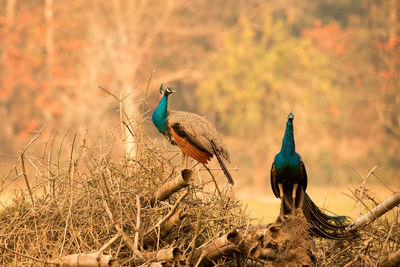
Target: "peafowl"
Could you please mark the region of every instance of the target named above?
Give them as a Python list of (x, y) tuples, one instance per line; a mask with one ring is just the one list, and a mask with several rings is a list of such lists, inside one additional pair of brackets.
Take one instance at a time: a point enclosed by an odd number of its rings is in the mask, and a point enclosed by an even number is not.
[[(213, 125), (206, 119), (194, 113), (172, 110), (168, 110), (168, 96), (175, 92), (171, 87), (167, 87), (164, 91), (164, 94), (160, 101), (159, 105), (153, 113), (152, 120), (157, 129), (164, 135), (171, 144), (176, 145), (183, 151), (183, 163), (188, 155), (204, 165), (208, 163), (215, 154), (219, 163), (230, 184), (235, 184), (228, 170), (225, 165), (223, 160), (230, 162), (230, 155), (219, 134)], [(162, 93), (163, 85), (160, 88), (160, 93)]]
[(307, 186), (307, 175), (305, 166), (299, 154), (295, 150), (295, 144), (293, 131), (293, 121), (294, 117), (293, 113), (289, 113), (285, 132), (282, 143), (281, 151), (275, 157), (271, 170), (271, 185), (273, 192), (276, 197), (281, 199), (281, 207), (280, 211), (281, 215), (285, 214), (294, 213), (295, 208), (301, 208), (305, 217), (310, 224), (310, 231), (312, 235), (330, 239), (346, 239), (354, 236), (354, 233), (346, 231), (346, 225), (347, 217), (343, 216), (330, 216), (321, 211), (313, 202), (309, 196), (305, 193)]

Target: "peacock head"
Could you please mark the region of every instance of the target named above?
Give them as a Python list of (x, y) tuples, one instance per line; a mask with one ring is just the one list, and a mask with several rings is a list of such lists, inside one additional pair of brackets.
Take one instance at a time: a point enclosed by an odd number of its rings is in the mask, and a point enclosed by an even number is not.
[(294, 115), (291, 111), (288, 115), (288, 119), (289, 121), (293, 121), (294, 117)]
[(163, 92), (164, 91), (164, 96), (167, 96), (175, 92), (172, 87), (168, 87), (164, 90), (163, 88), (163, 84), (161, 84), (159, 91), (161, 95)]

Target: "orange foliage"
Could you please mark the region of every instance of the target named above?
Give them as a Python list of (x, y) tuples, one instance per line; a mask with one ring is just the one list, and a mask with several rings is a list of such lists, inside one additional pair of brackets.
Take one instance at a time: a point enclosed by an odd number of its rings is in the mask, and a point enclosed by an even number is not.
[(375, 44), (379, 51), (380, 50), (385, 50), (387, 51), (394, 50), (400, 46), (400, 35), (396, 36), (389, 37), (387, 41), (376, 41)]
[(354, 81), (354, 84), (357, 86), (361, 86), (362, 84), (362, 79), (360, 77), (356, 77)]
[(33, 119), (34, 120), (29, 121), (25, 128), (23, 130), (18, 133), (18, 138), (23, 140), (29, 137), (29, 136), (32, 132), (33, 131), (39, 126), (39, 122)]
[(334, 116), (338, 115), (339, 113), (339, 109), (337, 105), (331, 105), (329, 109), (329, 112)]
[(335, 55), (340, 55), (345, 53), (349, 42), (348, 33), (342, 30), (341, 26), (335, 22), (331, 22), (327, 25), (323, 26), (320, 19), (315, 19), (313, 28), (308, 28), (303, 31), (303, 35), (311, 39), (311, 40), (315, 45), (318, 49), (328, 52)]
[(378, 71), (379, 75), (379, 76), (387, 80), (391, 79), (393, 77), (393, 73), (391, 71), (383, 69), (382, 69)]
[[(81, 32), (79, 19), (75, 19), (70, 23), (71, 17), (54, 15), (52, 24), (55, 28), (53, 37), (54, 51), (54, 57), (51, 65), (47, 64), (49, 55), (46, 49), (46, 36), (47, 32), (44, 14), (44, 5), (31, 3), (18, 6), (12, 25), (5, 17), (0, 17), (0, 46), (1, 50), (0, 75), (0, 100), (12, 108), (8, 110), (10, 115), (5, 114), (9, 119), (13, 117), (15, 121), (9, 123), (19, 125), (13, 128), (16, 136), (21, 139), (29, 137), (29, 133), (42, 122), (49, 119), (49, 114), (58, 115), (57, 120), (63, 120), (64, 102), (60, 100), (60, 96), (64, 95), (63, 100), (70, 95), (68, 85), (73, 84), (75, 80), (79, 79), (77, 73), (79, 64), (82, 63), (82, 50), (85, 46), (85, 40), (79, 35)], [(24, 113), (28, 116), (20, 116)], [(28, 118), (36, 118), (31, 120)]]

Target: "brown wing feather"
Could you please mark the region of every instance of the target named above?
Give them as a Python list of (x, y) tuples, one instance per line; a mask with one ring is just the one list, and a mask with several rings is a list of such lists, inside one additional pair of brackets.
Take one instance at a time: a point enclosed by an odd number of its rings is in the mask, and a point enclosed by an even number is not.
[(271, 169), (271, 185), (273, 192), (276, 197), (276, 198), (280, 198), (280, 195), (279, 188), (276, 181), (276, 168), (274, 163), (273, 162)]
[(206, 164), (211, 159), (212, 155), (209, 153), (200, 150), (191, 144), (186, 140), (177, 134), (173, 128), (170, 128), (170, 132), (172, 137), (176, 143), (179, 148), (187, 155), (193, 158), (201, 163)]
[(176, 131), (181, 137), (185, 137), (189, 140), (191, 144), (195, 146), (199, 149), (207, 152), (212, 155), (215, 153), (210, 141), (213, 141), (215, 145), (216, 150), (222, 158), (229, 162), (230, 162), (229, 153), (218, 132), (212, 124), (205, 118), (193, 113), (187, 112), (170, 110), (168, 117), (168, 123), (171, 128), (175, 125), (179, 125), (179, 129), (183, 131), (186, 135), (183, 135)]

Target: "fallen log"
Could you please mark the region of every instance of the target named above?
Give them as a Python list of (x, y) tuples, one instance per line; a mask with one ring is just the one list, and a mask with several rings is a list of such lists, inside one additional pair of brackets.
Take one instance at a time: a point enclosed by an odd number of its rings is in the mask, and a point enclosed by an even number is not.
[(185, 187), (187, 187), (193, 180), (194, 174), (193, 170), (186, 169), (182, 170), (181, 175), (176, 176), (175, 178), (167, 182), (152, 195), (150, 199), (150, 204), (153, 205), (157, 201), (162, 201), (167, 199), (174, 193)]
[(240, 233), (237, 231), (232, 231), (220, 237), (213, 240), (208, 244), (203, 246), (196, 249), (191, 260), (190, 264), (193, 265), (195, 264), (198, 265), (204, 260), (210, 262), (214, 259), (233, 252), (235, 251), (239, 251), (239, 245), (242, 238)]
[[(170, 217), (163, 223), (162, 223), (160, 227), (159, 238), (161, 239), (167, 236), (172, 229), (177, 226), (178, 226), (182, 219), (186, 217), (188, 213), (187, 213), (183, 207), (181, 207)], [(157, 242), (158, 236), (157, 231), (153, 231), (144, 237), (143, 244), (144, 248), (146, 249), (153, 244)]]
[(107, 255), (97, 252), (93, 252), (89, 253), (82, 253), (69, 255), (65, 256), (58, 260), (53, 260), (52, 262), (53, 264), (57, 264), (62, 266), (75, 267), (101, 267), (118, 266), (115, 264), (117, 263), (112, 260), (112, 256), (111, 255)]
[(166, 262), (177, 261), (182, 255), (180, 249), (175, 247), (170, 247), (172, 248), (162, 249), (157, 251), (149, 252), (145, 253), (144, 256), (149, 262)]
[(400, 201), (400, 192), (397, 192), (387, 199), (378, 205), (373, 209), (358, 219), (353, 223), (348, 226), (346, 230), (351, 231), (358, 229), (366, 225), (367, 224), (371, 223), (384, 214), (398, 205), (399, 205)]
[(182, 253), (179, 248), (173, 247), (170, 248), (162, 249), (156, 251), (146, 252), (143, 253), (143, 258), (135, 260), (135, 265), (146, 266), (163, 266), (170, 263), (181, 261)]

